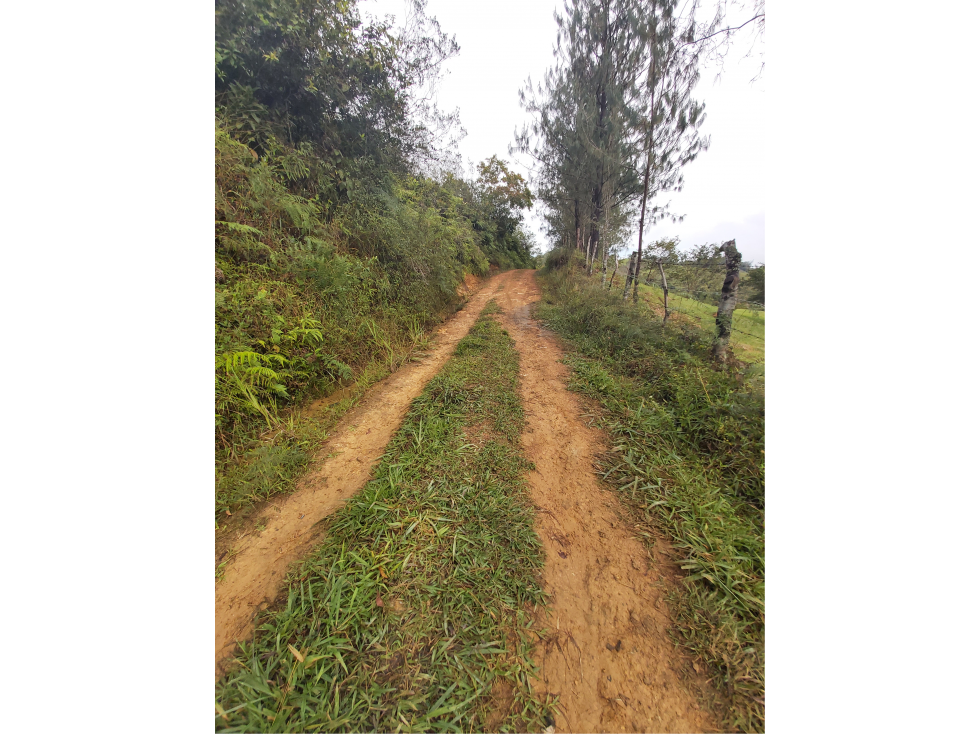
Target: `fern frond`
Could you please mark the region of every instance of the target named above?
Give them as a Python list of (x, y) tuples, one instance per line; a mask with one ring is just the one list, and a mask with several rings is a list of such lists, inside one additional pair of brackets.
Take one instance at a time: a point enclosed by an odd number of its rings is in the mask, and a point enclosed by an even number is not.
[(318, 348), (314, 354), (321, 359), (324, 364), (330, 371), (334, 373), (334, 379), (338, 381), (343, 380), (348, 380), (352, 378), (353, 374), (351, 367), (345, 363), (336, 359), (331, 356), (322, 354)]
[(249, 378), (250, 384), (257, 385), (264, 387), (271, 387), (271, 385), (279, 381), (280, 377), (276, 371), (264, 366), (254, 366), (246, 368), (243, 372), (243, 376)]
[(227, 226), (231, 231), (243, 234), (248, 234), (260, 237), (264, 234), (262, 231), (251, 226), (237, 223), (218, 220), (216, 220), (215, 224), (222, 224)]

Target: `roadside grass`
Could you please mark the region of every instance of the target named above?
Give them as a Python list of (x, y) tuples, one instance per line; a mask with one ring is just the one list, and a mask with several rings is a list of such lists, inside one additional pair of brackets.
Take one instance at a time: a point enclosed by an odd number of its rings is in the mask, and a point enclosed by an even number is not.
[[(370, 361), (349, 385), (341, 386), (324, 396), (328, 404), (314, 408), (318, 401), (314, 399), (294, 408), (276, 422), (273, 429), (257, 436), (239, 456), (218, 461), (215, 480), (215, 514), (216, 524), (226, 520), (226, 516), (249, 508), (276, 495), (290, 493), (295, 490), (296, 481), (305, 473), (319, 448), (339, 421), (363, 396), (370, 387), (390, 374), (390, 369), (384, 361)], [(411, 353), (399, 354), (401, 361), (406, 360)], [(336, 395), (338, 399), (330, 402), (330, 395)]]
[(447, 364), (414, 403), (367, 486), (328, 520), (328, 537), (319, 550), (290, 573), (287, 591), (259, 619), (254, 641), (243, 644), (232, 671), (217, 683), (216, 720), (218, 731), (542, 731), (552, 720), (553, 701), (538, 701), (531, 688), (534, 608), (545, 601), (539, 575), (545, 559), (533, 526), (533, 511), (523, 476), (531, 466), (522, 455), (518, 439), (525, 419), (517, 392), (518, 356), (511, 338), (490, 315), (499, 309), (492, 300)]
[(719, 712), (726, 727), (743, 731), (762, 731), (764, 720), (764, 396), (734, 370), (716, 370), (708, 360), (709, 340), (700, 328), (681, 323), (664, 326), (643, 302), (637, 308), (562, 270), (549, 269), (541, 278), (545, 296), (535, 313), (575, 348), (565, 358), (572, 370), (569, 387), (598, 401), (601, 407), (596, 423), (610, 434), (613, 447), (601, 461), (603, 479), (616, 489), (650, 542), (656, 527), (670, 538), (685, 576), (682, 586), (671, 595), (676, 639), (702, 660), (719, 695)]

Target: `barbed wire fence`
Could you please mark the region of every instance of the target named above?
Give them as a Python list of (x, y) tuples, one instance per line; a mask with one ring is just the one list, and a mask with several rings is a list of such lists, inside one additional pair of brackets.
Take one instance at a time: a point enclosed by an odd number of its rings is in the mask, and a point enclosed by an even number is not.
[[(694, 320), (705, 330), (713, 330), (721, 291), (706, 288), (685, 288), (681, 285), (673, 285), (668, 274), (668, 306), (671, 317), (675, 312)], [(733, 315), (731, 331), (739, 337), (731, 339), (734, 345), (747, 348), (751, 353), (752, 361), (763, 362), (765, 347), (764, 303), (743, 298), (741, 291)], [(662, 282), (659, 273), (655, 269), (651, 272), (645, 270), (652, 265), (647, 261), (643, 261), (644, 273), (640, 276), (642, 285), (656, 292), (654, 299), (661, 310), (664, 306)], [(675, 278), (678, 268), (687, 269), (701, 279), (708, 277), (708, 273), (718, 273), (717, 266), (711, 263), (671, 263), (669, 266)], [(616, 261), (615, 272), (619, 277), (613, 280), (623, 283), (626, 274), (618, 269), (624, 264)], [(624, 268), (629, 268), (627, 259)]]

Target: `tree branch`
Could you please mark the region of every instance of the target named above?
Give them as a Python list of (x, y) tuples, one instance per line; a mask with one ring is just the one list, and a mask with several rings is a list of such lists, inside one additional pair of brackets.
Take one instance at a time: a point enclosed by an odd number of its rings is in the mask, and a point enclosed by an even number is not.
[(731, 27), (717, 31), (699, 39), (682, 44), (682, 46), (690, 45), (698, 43), (725, 32), (732, 32), (740, 29), (757, 19), (765, 17), (765, 13), (761, 13), (750, 19), (741, 25), (735, 28)]

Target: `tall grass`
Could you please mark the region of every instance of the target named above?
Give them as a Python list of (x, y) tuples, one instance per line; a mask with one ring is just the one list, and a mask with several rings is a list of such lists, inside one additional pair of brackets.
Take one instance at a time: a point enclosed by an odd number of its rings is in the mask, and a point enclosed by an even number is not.
[(679, 323), (665, 325), (644, 303), (636, 307), (578, 277), (575, 265), (551, 265), (541, 277), (545, 296), (536, 313), (575, 348), (566, 359), (572, 370), (570, 387), (597, 400), (603, 408), (598, 422), (612, 437), (613, 448), (602, 461), (604, 479), (617, 489), (639, 525), (664, 531), (672, 541), (686, 575), (682, 589), (672, 598), (677, 638), (705, 663), (718, 692), (725, 725), (747, 732), (764, 728), (764, 396), (738, 368), (719, 370), (709, 360), (710, 337), (696, 325)]

